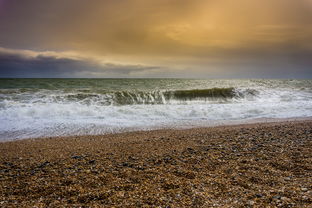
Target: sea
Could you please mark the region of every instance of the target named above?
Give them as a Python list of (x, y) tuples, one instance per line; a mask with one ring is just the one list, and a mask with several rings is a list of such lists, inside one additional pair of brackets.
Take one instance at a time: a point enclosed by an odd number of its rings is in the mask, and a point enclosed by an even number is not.
[(305, 118), (312, 117), (312, 80), (277, 80), (255, 79), (234, 80), (200, 79), (0, 79), (0, 141), (29, 138), (80, 135), (92, 135), (143, 130), (170, 128), (186, 128), (245, 123), (278, 119)]

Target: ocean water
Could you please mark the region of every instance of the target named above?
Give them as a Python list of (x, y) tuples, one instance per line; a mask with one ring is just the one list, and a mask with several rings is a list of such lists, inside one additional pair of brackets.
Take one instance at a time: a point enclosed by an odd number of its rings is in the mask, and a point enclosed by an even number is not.
[(204, 80), (182, 79), (0, 79), (0, 141), (34, 137), (44, 137), (70, 135), (98, 134), (137, 130), (144, 130), (164, 128), (178, 128), (202, 126), (209, 126), (219, 124), (228, 124), (232, 122), (243, 123), (259, 119), (276, 119), (306, 117), (312, 117), (312, 80)]

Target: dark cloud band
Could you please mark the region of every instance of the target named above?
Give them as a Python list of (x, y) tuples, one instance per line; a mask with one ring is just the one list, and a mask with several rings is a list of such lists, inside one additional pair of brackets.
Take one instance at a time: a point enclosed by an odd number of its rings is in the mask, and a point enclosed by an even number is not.
[(49, 77), (53, 78), (58, 77), (94, 77), (101, 76), (99, 77), (130, 75), (134, 73), (147, 71), (160, 68), (156, 66), (132, 65), (124, 65), (112, 63), (98, 64), (93, 61), (89, 60), (82, 60), (70, 58), (63, 57), (63, 58), (51, 56), (40, 54), (30, 56), (29, 54), (18, 51), (11, 50), (8, 53), (7, 50), (0, 50), (0, 77), (45, 77)]

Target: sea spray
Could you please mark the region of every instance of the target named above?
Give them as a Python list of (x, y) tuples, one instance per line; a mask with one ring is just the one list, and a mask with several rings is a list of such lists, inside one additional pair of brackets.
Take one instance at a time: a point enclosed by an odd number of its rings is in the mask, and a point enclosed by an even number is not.
[(308, 80), (202, 80), (168, 79), (1, 79), (0, 86), (0, 139), (22, 138), (43, 136), (94, 134), (136, 130), (173, 127), (177, 128), (185, 126), (205, 126), (220, 122), (225, 124), (231, 121), (242, 122), (253, 119), (275, 118), (307, 117), (312, 116), (312, 82)]

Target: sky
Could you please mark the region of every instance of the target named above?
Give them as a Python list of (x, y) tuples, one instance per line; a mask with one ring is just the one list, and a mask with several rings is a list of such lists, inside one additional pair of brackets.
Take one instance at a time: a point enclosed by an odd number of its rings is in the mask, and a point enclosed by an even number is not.
[(190, 78), (298, 78), (303, 79), (312, 77), (312, 0), (150, 0), (15, 0), (0, 0), (0, 77), (88, 77), (105, 78), (116, 77), (127, 78), (140, 77), (161, 78), (165, 77)]

